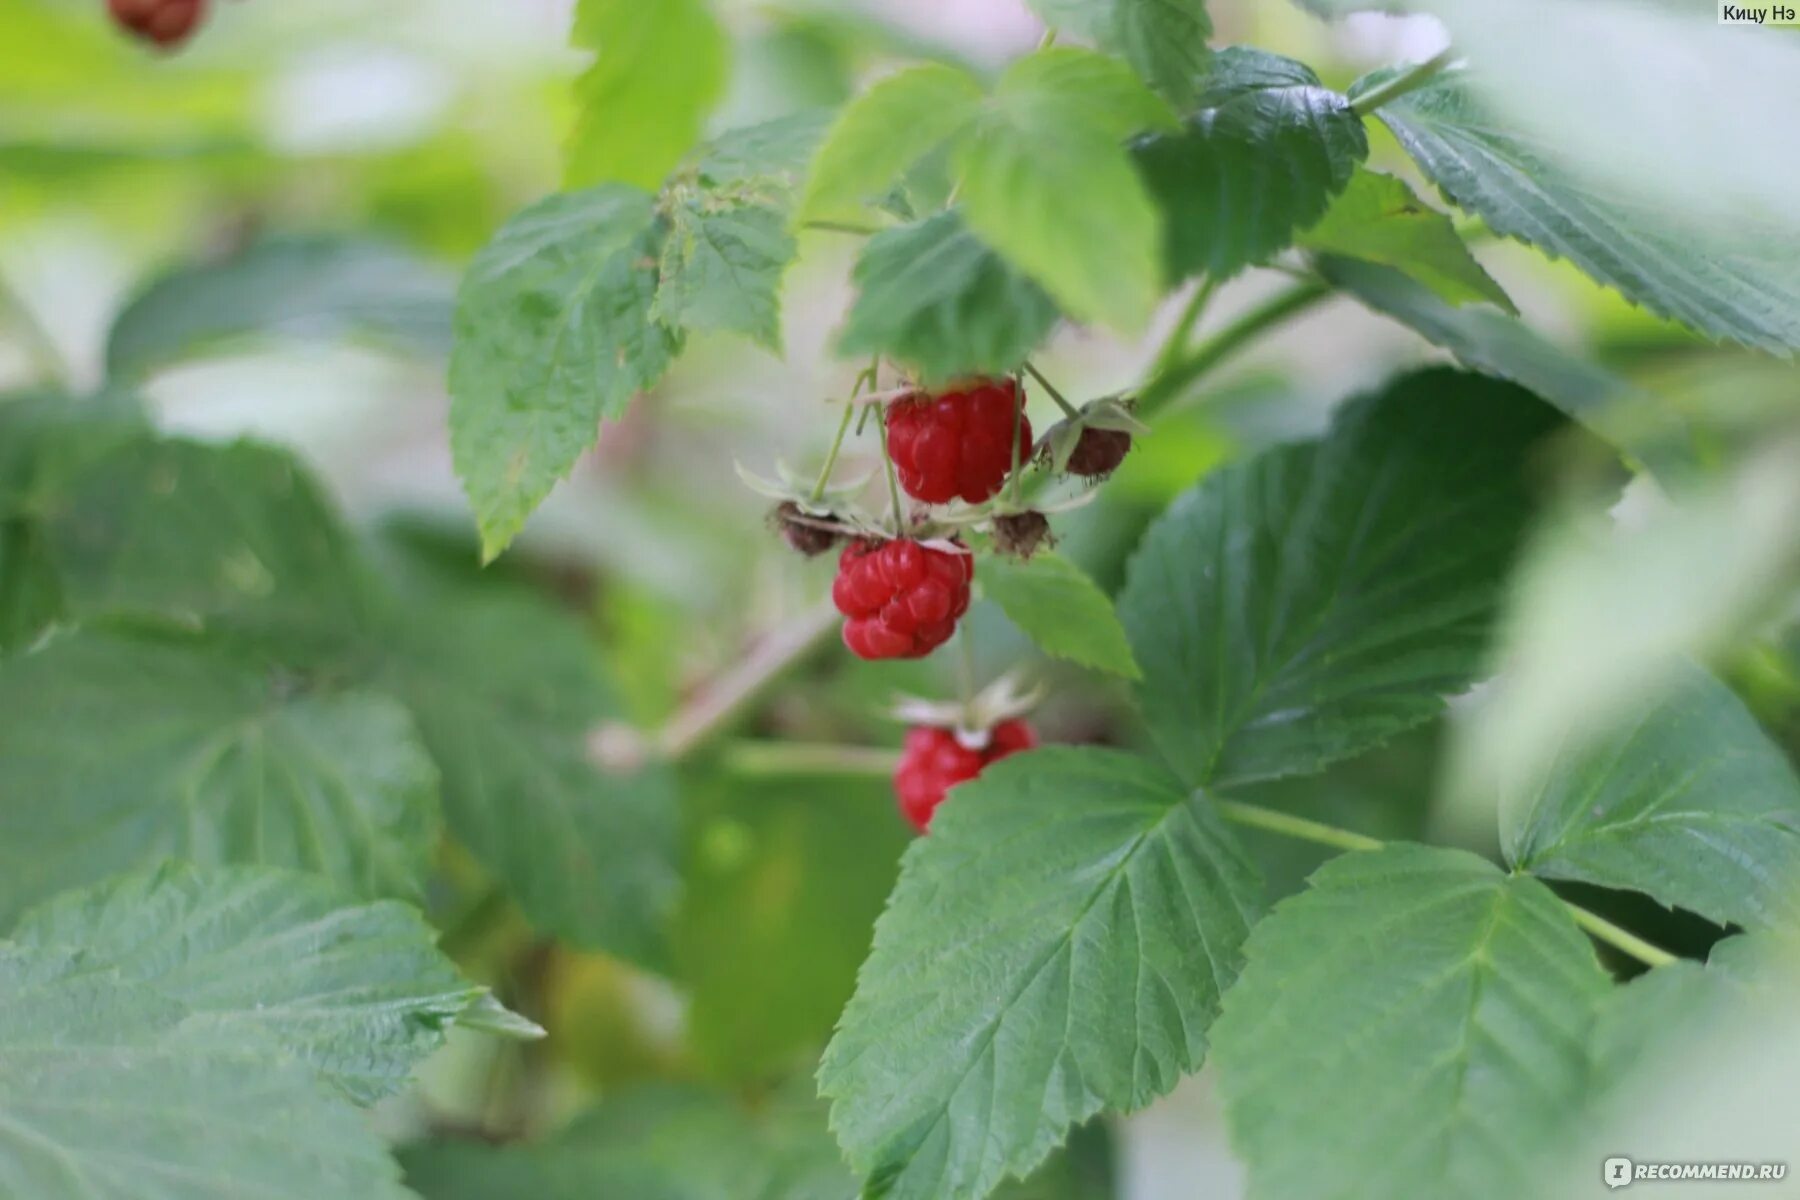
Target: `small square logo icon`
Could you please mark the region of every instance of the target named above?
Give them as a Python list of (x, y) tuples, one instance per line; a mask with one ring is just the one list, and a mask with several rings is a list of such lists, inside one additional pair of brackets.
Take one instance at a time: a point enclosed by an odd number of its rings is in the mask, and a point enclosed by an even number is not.
[(1603, 1165), (1603, 1180), (1608, 1187), (1615, 1189), (1627, 1186), (1632, 1182), (1634, 1173), (1632, 1160), (1622, 1157), (1606, 1159)]

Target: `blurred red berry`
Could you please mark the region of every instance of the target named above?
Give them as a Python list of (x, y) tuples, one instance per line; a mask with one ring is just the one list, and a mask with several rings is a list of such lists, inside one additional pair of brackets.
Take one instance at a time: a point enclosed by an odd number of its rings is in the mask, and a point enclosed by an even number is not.
[(135, 35), (162, 47), (171, 48), (187, 40), (204, 19), (206, 12), (206, 0), (109, 0), (109, 9), (116, 22)]
[(858, 541), (844, 547), (832, 593), (835, 605), (846, 618), (842, 639), (853, 652), (864, 659), (921, 658), (949, 639), (970, 601), (973, 560), (968, 554), (935, 549), (913, 540), (897, 539), (882, 542)]
[(1131, 434), (1122, 430), (1089, 427), (1083, 429), (1067, 464), (1068, 473), (1091, 479), (1108, 477), (1121, 465), (1133, 445)]
[(976, 750), (963, 745), (951, 729), (917, 725), (907, 732), (900, 762), (893, 779), (901, 813), (922, 833), (951, 787), (976, 777), (989, 763), (1037, 745), (1035, 733), (1025, 721), (1016, 719), (1001, 722), (990, 731), (986, 745)]
[(1032, 434), (1029, 421), (1019, 409), (1021, 398), (1015, 381), (1008, 379), (979, 380), (959, 389), (936, 394), (916, 393), (891, 403), (886, 414), (890, 453), (906, 494), (928, 503), (946, 503), (957, 496), (974, 505), (996, 495), (1012, 468), (1015, 427), (1021, 463), (1031, 456)]

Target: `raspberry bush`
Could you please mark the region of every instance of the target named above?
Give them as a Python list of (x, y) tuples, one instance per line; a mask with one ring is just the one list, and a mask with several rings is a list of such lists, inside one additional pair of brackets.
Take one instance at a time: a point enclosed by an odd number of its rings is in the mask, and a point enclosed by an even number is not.
[[(183, 0), (11, 0), (0, 11), (0, 477), (0, 1082), (0, 1199), (681, 1197), (685, 1200), (1132, 1200), (1184, 1193), (1275, 1200), (1603, 1196), (1605, 1161), (1750, 1163), (1776, 1196), (1797, 1153), (1800, 897), (1800, 388), (1800, 156), (1792, 152), (1800, 47), (1771, 30), (1629, 0), (1300, 0), (1301, 13), (1231, 0), (1027, 0), (1042, 28), (1020, 33), (976, 0), (948, 10), (577, 0), (572, 80), (534, 5), (311, 6)], [(1339, 20), (1367, 6), (1429, 18)]]

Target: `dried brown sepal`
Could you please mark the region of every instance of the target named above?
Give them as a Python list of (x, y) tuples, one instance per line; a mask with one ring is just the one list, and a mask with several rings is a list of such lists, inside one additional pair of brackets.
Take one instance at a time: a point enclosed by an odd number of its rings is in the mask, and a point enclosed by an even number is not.
[(1055, 541), (1048, 518), (1034, 509), (995, 517), (992, 526), (995, 549), (1006, 556), (1027, 561), (1038, 549), (1053, 545)]
[(837, 545), (841, 535), (835, 522), (824, 518), (809, 516), (794, 501), (784, 501), (771, 511), (769, 521), (779, 532), (789, 547), (809, 558), (816, 557), (829, 551)]
[(1122, 464), (1132, 447), (1132, 435), (1127, 431), (1090, 426), (1083, 429), (1066, 463), (1066, 469), (1069, 473), (1091, 480), (1108, 478)]

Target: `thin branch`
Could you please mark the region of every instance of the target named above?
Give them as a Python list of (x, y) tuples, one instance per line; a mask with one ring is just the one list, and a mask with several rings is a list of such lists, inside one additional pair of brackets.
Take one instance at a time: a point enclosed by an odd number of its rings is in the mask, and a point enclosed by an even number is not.
[(896, 469), (889, 448), (887, 426), (885, 417), (877, 417), (878, 436), (889, 490), (892, 513), (894, 537), (900, 537), (905, 533), (904, 512), (897, 480)]
[(856, 236), (871, 236), (883, 232), (882, 228), (850, 222), (818, 219), (804, 221), (800, 227), (807, 230), (838, 233)]
[(1453, 47), (1447, 46), (1435, 56), (1404, 71), (1353, 100), (1350, 110), (1359, 117), (1368, 115), (1387, 103), (1424, 86), (1458, 58)]
[(1030, 362), (1025, 362), (1024, 369), (1039, 385), (1043, 387), (1066, 416), (1072, 419), (1079, 416), (1078, 411), (1067, 401), (1056, 387)]
[(721, 747), (720, 763), (728, 772), (745, 777), (776, 777), (845, 776), (885, 778), (891, 776), (899, 762), (899, 752), (887, 749), (831, 744), (746, 739), (728, 742)]
[[(1382, 848), (1384, 842), (1366, 835), (1257, 805), (1219, 798), (1214, 804), (1223, 817), (1242, 825), (1347, 851), (1370, 851)], [(1563, 898), (1557, 898), (1579, 927), (1595, 938), (1654, 968), (1679, 961), (1677, 957), (1598, 915)]]
[(1153, 375), (1161, 375), (1183, 356), (1187, 349), (1191, 335), (1204, 313), (1217, 289), (1218, 283), (1216, 277), (1209, 273), (1195, 291), (1181, 315), (1165, 339), (1154, 360)]
[(817, 504), (824, 495), (838, 459), (855, 407), (854, 403), (846, 403), (835, 435), (820, 473), (810, 494), (811, 503)]
[(671, 718), (655, 738), (655, 748), (662, 757), (677, 761), (687, 757), (730, 724), (790, 668), (825, 639), (836, 626), (840, 615), (828, 600), (770, 633), (745, 657), (704, 689)]
[(1652, 944), (1590, 911), (1563, 899), (1564, 905), (1579, 926), (1598, 940), (1608, 944), (1652, 968), (1671, 964), (1680, 960), (1676, 956)]
[(1348, 851), (1366, 851), (1380, 849), (1383, 843), (1377, 839), (1337, 827), (1258, 805), (1225, 799), (1217, 799), (1214, 804), (1222, 816), (1239, 824), (1292, 838)]
[(1263, 333), (1274, 328), (1293, 316), (1336, 295), (1330, 285), (1320, 280), (1308, 280), (1284, 291), (1244, 315), (1203, 343), (1191, 354), (1177, 361), (1151, 379), (1138, 397), (1138, 416), (1147, 420), (1177, 400), (1201, 379), (1228, 358)]

